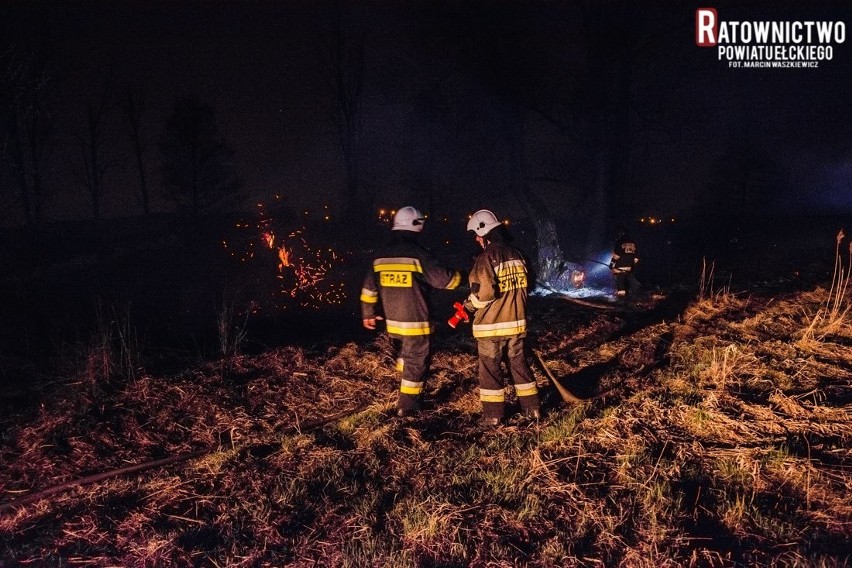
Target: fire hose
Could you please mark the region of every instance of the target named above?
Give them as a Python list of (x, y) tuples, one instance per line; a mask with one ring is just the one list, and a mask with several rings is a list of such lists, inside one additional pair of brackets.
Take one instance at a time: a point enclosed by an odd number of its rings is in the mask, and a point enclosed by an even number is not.
[[(622, 385), (628, 378), (624, 379), (604, 390), (586, 398), (582, 398), (575, 395), (561, 384), (548, 368), (541, 355), (536, 349), (532, 349), (533, 353), (541, 368), (559, 393), (564, 402), (569, 403), (587, 402), (604, 396)], [(647, 376), (656, 369), (665, 364), (667, 359), (665, 356), (652, 363), (644, 365), (639, 369), (632, 373), (633, 378)]]
[[(185, 461), (217, 453), (222, 450), (220, 446), (210, 447), (167, 457), (87, 476), (59, 484), (18, 499), (0, 503), (0, 512), (13, 508), (26, 505), (79, 486), (88, 485), (123, 475), (134, 473)], [(298, 433), (315, 429), (334, 421), (365, 409), (370, 404), (364, 403), (357, 407), (306, 423), (298, 427), (289, 429), (288, 433)]]
[[(573, 403), (582, 402), (592, 399), (583, 399), (576, 396), (563, 386), (553, 375), (548, 368), (540, 354), (537, 350), (533, 349), (533, 352), (540, 366), (559, 393), (562, 399), (567, 403)], [(467, 323), (471, 320), (465, 308), (460, 302), (455, 302), (453, 306), (455, 312), (452, 317), (448, 320), (448, 325), (455, 329), (459, 323), (463, 322)]]
[(545, 363), (541, 355), (537, 350), (533, 349), (535, 357), (541, 368), (559, 393), (564, 402), (571, 403), (583, 402), (590, 399), (582, 399), (576, 396), (563, 386), (555, 377), (551, 372)]

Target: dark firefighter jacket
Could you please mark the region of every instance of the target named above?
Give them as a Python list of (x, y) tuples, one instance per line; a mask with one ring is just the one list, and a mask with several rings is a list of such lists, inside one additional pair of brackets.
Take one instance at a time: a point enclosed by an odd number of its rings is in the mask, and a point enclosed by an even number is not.
[(461, 275), (438, 264), (428, 251), (416, 243), (414, 239), (401, 231), (394, 234), (394, 241), (378, 251), (364, 280), (360, 298), (363, 320), (376, 317), (379, 300), (383, 310), (389, 335), (398, 337), (428, 335), (434, 330), (429, 317), (427, 295), (429, 287), (452, 290), (460, 285)]
[(523, 256), (516, 248), (501, 242), (490, 242), (475, 261), (469, 277), (471, 293), (467, 300), (476, 310), (473, 322), (473, 336), (477, 338), (499, 338), (524, 335), (526, 331), (526, 305), (528, 290), (528, 270)]
[(635, 243), (630, 237), (625, 235), (618, 239), (614, 247), (611, 262), (611, 268), (616, 272), (630, 272), (639, 261), (637, 247)]

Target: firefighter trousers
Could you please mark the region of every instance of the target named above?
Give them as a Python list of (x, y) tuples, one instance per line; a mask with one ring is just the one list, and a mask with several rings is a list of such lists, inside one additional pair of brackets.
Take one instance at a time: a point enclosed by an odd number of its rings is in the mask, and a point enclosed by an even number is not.
[(617, 271), (614, 273), (617, 292), (617, 296), (621, 298), (627, 297), (629, 293), (631, 272), (627, 271)]
[(430, 335), (402, 337), (397, 362), (397, 370), (401, 372), (401, 378), (398, 402), (398, 409), (408, 412), (419, 410), (421, 408), (426, 375), (429, 366), (430, 346)]
[(511, 377), (522, 412), (529, 414), (540, 409), (540, 401), (534, 376), (526, 360), (524, 350), (524, 337), (514, 336), (499, 338), (477, 338), (479, 361), (480, 398), (482, 405), (483, 418), (503, 418), (505, 409), (505, 387), (501, 371), (501, 363), (505, 353)]

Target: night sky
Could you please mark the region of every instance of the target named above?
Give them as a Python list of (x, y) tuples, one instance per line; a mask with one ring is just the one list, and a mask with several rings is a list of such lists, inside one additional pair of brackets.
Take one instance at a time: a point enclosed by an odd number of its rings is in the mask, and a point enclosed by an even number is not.
[[(339, 12), (345, 53), (362, 55), (358, 137), (359, 190), (377, 208), (413, 203), (441, 215), (488, 206), (510, 215), (524, 215), (511, 187), (520, 179), (559, 219), (578, 220), (594, 205), (589, 195), (602, 184), (618, 194), (609, 207), (637, 214), (695, 215), (747, 191), (743, 206), (780, 212), (804, 209), (845, 213), (852, 209), (852, 37), (833, 45), (833, 58), (814, 69), (733, 69), (712, 49), (695, 46), (695, 9), (707, 2), (563, 2), (343, 2)], [(157, 193), (160, 156), (155, 142), (176, 99), (191, 93), (215, 109), (219, 132), (235, 153), (235, 167), (244, 185), (240, 203), (245, 207), (278, 193), (297, 210), (326, 204), (340, 212), (346, 175), (332, 115), (337, 98), (324, 65), (335, 19), (333, 2), (49, 2), (13, 1), (0, 4), (0, 47), (45, 53), (55, 81), (55, 131), (44, 169), (51, 197), (44, 207), (46, 220), (87, 219), (93, 215), (79, 174), (79, 145), (87, 104), (93, 103), (108, 82), (117, 94), (129, 84), (144, 93), (148, 109), (144, 125), (152, 190)], [(131, 194), (136, 179), (117, 103), (105, 118), (108, 151), (117, 164), (104, 175), (105, 217), (141, 213)], [(764, 2), (715, 3), (721, 20), (833, 20), (852, 26), (852, 6), (847, 2)], [(7, 224), (19, 222), (8, 174), (3, 174), (2, 221)], [(154, 209), (168, 211), (168, 205), (157, 198)]]

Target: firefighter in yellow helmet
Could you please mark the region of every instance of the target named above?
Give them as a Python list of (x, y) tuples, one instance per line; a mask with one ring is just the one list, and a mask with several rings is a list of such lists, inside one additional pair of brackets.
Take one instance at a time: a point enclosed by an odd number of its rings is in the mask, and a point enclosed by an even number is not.
[(484, 209), (472, 214), (466, 229), (475, 233), (475, 239), (483, 250), (476, 258), (469, 276), (470, 294), (465, 303), (466, 308), (474, 311), (472, 330), (477, 343), (479, 362), (480, 399), (482, 406), (481, 426), (497, 427), (504, 418), (505, 392), (500, 366), (506, 354), (511, 377), (524, 416), (536, 420), (540, 418), (540, 401), (535, 379), (525, 358), (526, 312), (528, 289), (528, 272), (526, 262), (521, 252), (510, 244), (511, 236), (493, 212)]
[(394, 214), (391, 240), (375, 254), (363, 284), (360, 296), (363, 326), (374, 331), (382, 310), (389, 336), (400, 343), (397, 365), (401, 378), (397, 412), (399, 416), (410, 416), (420, 409), (429, 362), (430, 338), (433, 328), (430, 318), (427, 296), (431, 288), (451, 290), (457, 288), (461, 280), (460, 274), (439, 264), (426, 249), (418, 244), (417, 237), (423, 230), (425, 219), (422, 213), (414, 207), (405, 206)]

